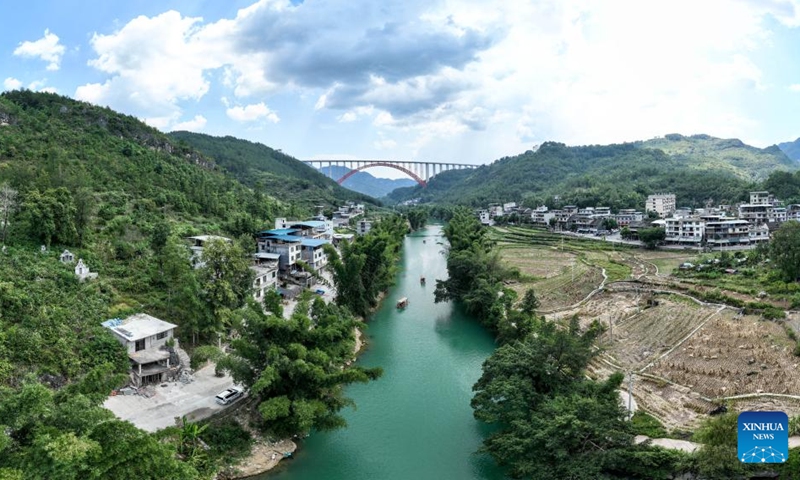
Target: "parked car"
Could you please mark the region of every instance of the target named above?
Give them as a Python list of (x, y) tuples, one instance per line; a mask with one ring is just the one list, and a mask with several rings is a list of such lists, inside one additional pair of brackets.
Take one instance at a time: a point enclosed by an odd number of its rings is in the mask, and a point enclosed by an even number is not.
[(243, 395), (243, 391), (239, 388), (235, 387), (231, 387), (215, 395), (216, 402), (221, 405), (227, 405), (233, 402), (239, 398)]

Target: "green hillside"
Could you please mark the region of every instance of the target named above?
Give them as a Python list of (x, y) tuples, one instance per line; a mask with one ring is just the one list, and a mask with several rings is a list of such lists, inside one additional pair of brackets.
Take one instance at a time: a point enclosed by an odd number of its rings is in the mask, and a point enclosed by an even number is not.
[(668, 155), (680, 160), (689, 168), (699, 170), (710, 170), (729, 171), (738, 177), (748, 181), (765, 179), (772, 172), (776, 170), (793, 170), (797, 169), (795, 162), (784, 154), (778, 146), (773, 146), (763, 149), (750, 146), (737, 139), (722, 139), (704, 135), (685, 136), (678, 134), (669, 134), (662, 137), (634, 143), (637, 147), (659, 149)]
[(703, 206), (706, 202), (727, 203), (744, 199), (749, 189), (774, 171), (798, 169), (777, 147), (759, 149), (745, 145), (737, 140), (724, 140), (702, 135), (688, 137), (669, 135), (663, 139), (623, 144), (569, 147), (561, 143), (547, 142), (536, 151), (528, 151), (520, 155), (501, 159), (477, 169), (446, 172), (433, 178), (425, 189), (419, 187), (399, 189), (388, 196), (396, 202), (419, 197), (422, 201), (479, 206), (494, 202), (523, 201), (529, 207), (544, 204), (606, 205), (615, 208), (642, 208), (648, 194), (663, 191), (674, 192), (680, 206)]
[(800, 161), (800, 137), (794, 141), (790, 142), (783, 142), (777, 145), (783, 152), (786, 156), (795, 161)]
[(228, 136), (219, 137), (183, 131), (168, 133), (179, 145), (188, 146), (202, 152), (214, 160), (216, 164), (225, 169), (243, 183), (253, 188), (268, 192), (274, 197), (309, 207), (316, 205), (341, 203), (346, 200), (355, 200), (376, 203), (371, 197), (346, 189), (313, 168), (288, 155), (261, 144)]

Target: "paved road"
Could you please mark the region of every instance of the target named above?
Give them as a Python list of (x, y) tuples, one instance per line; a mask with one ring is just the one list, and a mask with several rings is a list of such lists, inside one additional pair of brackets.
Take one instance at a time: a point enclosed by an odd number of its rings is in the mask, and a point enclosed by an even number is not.
[(121, 419), (130, 421), (139, 428), (152, 432), (175, 424), (175, 417), (181, 417), (185, 415), (192, 420), (199, 420), (207, 417), (226, 407), (219, 405), (215, 402), (214, 396), (234, 384), (233, 380), (230, 376), (216, 377), (214, 373), (214, 364), (198, 370), (194, 375), (195, 381), (188, 384), (177, 382), (168, 382), (167, 387), (155, 386), (155, 394), (152, 398), (136, 395), (125, 396), (123, 395), (111, 396), (104, 402), (104, 406), (113, 412)]

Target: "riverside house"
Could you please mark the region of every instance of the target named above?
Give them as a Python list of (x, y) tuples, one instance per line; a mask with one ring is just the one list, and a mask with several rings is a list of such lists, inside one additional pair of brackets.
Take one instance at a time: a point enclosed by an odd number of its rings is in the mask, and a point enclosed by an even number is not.
[(126, 350), (131, 364), (130, 380), (133, 385), (139, 387), (150, 384), (157, 384), (167, 380), (170, 376), (175, 374), (180, 367), (180, 363), (176, 354), (172, 353), (166, 344), (169, 339), (173, 338), (175, 325), (144, 313), (139, 313), (123, 319), (116, 318), (101, 322), (103, 326), (109, 329)]

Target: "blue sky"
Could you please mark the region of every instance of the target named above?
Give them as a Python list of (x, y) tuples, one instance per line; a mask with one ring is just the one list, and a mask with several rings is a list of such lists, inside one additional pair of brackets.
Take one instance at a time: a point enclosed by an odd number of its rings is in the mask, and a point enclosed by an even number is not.
[(549, 139), (575, 145), (640, 140), (675, 132), (739, 138), (758, 147), (800, 138), (800, 0), (582, 1), (567, 0), (487, 2), (483, 0), (395, 1), (328, 0), (202, 1), (48, 1), (4, 2), (0, 8), (0, 89), (48, 90), (112, 108), (144, 120), (163, 131), (183, 129), (255, 140), (299, 158), (377, 158), (482, 163), (520, 153)]

